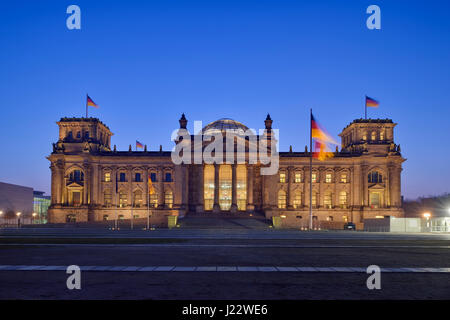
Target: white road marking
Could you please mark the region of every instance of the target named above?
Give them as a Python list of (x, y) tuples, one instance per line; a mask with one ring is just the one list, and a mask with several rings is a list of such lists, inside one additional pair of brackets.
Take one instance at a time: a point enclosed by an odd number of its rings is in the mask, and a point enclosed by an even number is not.
[[(82, 271), (99, 272), (217, 272), (303, 272), (307, 273), (314, 272), (319, 272), (334, 273), (338, 272), (359, 273), (365, 273), (367, 268), (357, 267), (305, 267), (283, 266), (80, 266)], [(33, 271), (65, 271), (68, 266), (24, 265), (0, 265), (0, 271), (24, 271), (28, 272)], [(390, 267), (388, 268), (381, 268), (381, 272), (398, 273), (450, 273), (450, 268), (414, 267)]]

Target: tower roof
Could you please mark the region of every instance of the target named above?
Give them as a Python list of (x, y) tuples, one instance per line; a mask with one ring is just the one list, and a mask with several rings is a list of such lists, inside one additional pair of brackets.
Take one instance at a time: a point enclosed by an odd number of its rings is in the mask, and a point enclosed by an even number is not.
[(202, 131), (203, 134), (213, 134), (218, 132), (225, 133), (227, 129), (233, 129), (235, 130), (240, 129), (244, 131), (244, 132), (249, 129), (248, 127), (241, 123), (232, 119), (228, 118), (222, 118), (220, 119), (210, 123), (203, 128)]

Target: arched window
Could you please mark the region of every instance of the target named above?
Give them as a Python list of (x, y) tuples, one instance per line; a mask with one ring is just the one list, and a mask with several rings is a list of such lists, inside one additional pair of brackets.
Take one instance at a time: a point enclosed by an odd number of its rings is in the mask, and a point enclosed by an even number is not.
[(382, 178), (382, 174), (376, 171), (375, 171), (368, 173), (368, 182), (371, 183), (381, 183), (383, 182)]
[(382, 140), (383, 142), (384, 138), (384, 130), (381, 130), (380, 133), (380, 140)]
[(165, 204), (168, 208), (172, 208), (173, 206), (173, 195), (172, 191), (169, 190), (165, 192)]
[(330, 173), (326, 173), (325, 180), (326, 183), (331, 183), (332, 181), (332, 174)]
[(364, 131), (363, 134), (362, 138), (365, 142), (367, 139), (367, 132)]
[(371, 139), (372, 141), (376, 140), (376, 132), (374, 131), (372, 131), (371, 135)]
[(74, 170), (70, 173), (69, 178), (69, 180), (72, 182), (80, 182), (84, 181), (84, 173), (80, 170)]
[(283, 190), (279, 190), (278, 195), (278, 208), (283, 209), (287, 208), (286, 207), (286, 200), (287, 200), (286, 196), (286, 192)]
[(142, 205), (142, 200), (143, 202), (142, 195), (142, 191), (139, 190), (135, 190), (133, 194), (133, 206), (136, 207), (141, 207)]
[(302, 194), (300, 190), (296, 190), (294, 193), (293, 203), (293, 207), (296, 208), (300, 208), (302, 204)]

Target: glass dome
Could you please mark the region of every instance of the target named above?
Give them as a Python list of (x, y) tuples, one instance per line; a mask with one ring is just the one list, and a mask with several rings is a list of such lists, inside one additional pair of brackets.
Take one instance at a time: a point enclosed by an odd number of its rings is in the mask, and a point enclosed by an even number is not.
[(228, 118), (224, 118), (220, 119), (210, 123), (203, 128), (202, 131), (203, 134), (208, 134), (212, 135), (218, 132), (225, 133), (227, 129), (243, 130), (244, 132), (249, 129), (248, 127), (241, 123), (232, 119)]

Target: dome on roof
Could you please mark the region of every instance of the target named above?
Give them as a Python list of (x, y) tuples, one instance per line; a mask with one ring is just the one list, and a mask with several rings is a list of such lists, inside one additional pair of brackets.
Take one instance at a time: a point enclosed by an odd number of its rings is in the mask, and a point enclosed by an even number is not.
[(221, 132), (224, 133), (228, 129), (243, 130), (244, 132), (249, 129), (248, 127), (241, 123), (232, 119), (228, 118), (224, 118), (220, 119), (210, 123), (203, 128), (202, 131), (203, 134), (213, 134), (217, 132)]

